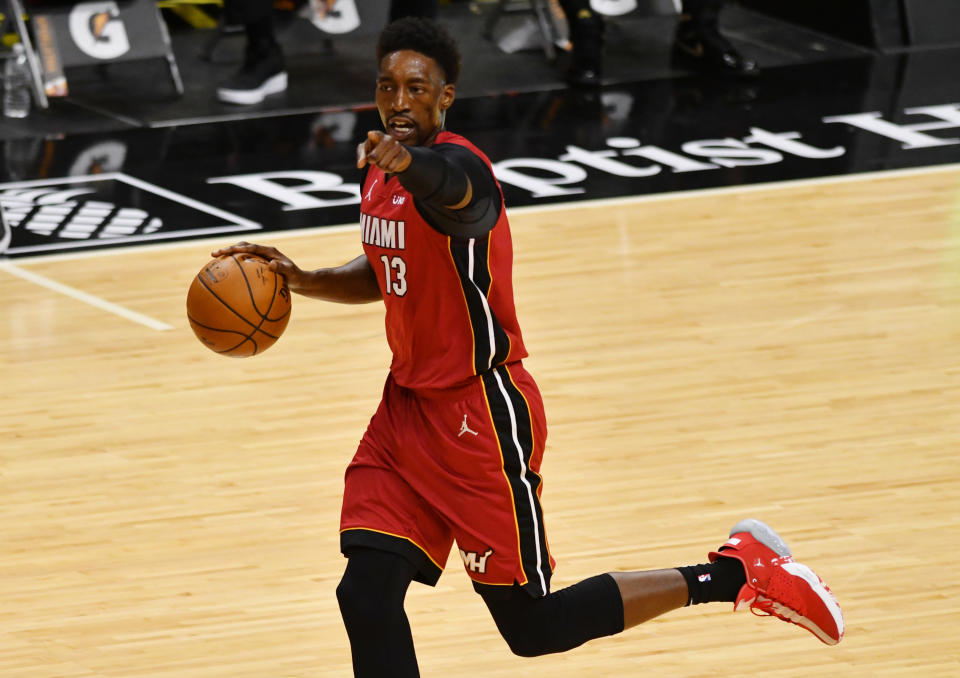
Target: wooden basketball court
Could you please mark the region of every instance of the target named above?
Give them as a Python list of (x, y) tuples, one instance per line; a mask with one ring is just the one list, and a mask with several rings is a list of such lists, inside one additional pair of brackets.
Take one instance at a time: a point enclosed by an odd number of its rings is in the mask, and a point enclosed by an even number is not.
[[(681, 610), (614, 638), (598, 640), (565, 655), (524, 660), (510, 655), (453, 553), (437, 588), (414, 586), (406, 601), (424, 676), (544, 677), (651, 676), (948, 676), (960, 674), (960, 586), (954, 573), (960, 534), (960, 167), (513, 212), (519, 316), (550, 419), (544, 499), (557, 588), (608, 570), (657, 568), (701, 562), (740, 518), (754, 515), (771, 523), (836, 592), (846, 614), (847, 638), (830, 649), (799, 628), (714, 605)], [(183, 311), (186, 287), (222, 240), (0, 264), (0, 347), (4, 392), (0, 418), (0, 677), (265, 678), (351, 675), (348, 646), (333, 593), (343, 569), (337, 534), (342, 475), (379, 397), (388, 362), (380, 305), (336, 306), (295, 297), (291, 324), (276, 346), (252, 360), (227, 359), (210, 353), (192, 335)], [(342, 263), (360, 252), (355, 230), (262, 236), (306, 267)]]

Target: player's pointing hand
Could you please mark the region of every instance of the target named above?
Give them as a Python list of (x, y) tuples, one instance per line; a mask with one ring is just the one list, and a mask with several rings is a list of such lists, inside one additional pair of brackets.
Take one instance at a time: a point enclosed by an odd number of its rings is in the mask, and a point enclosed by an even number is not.
[(387, 173), (401, 173), (409, 167), (411, 160), (411, 155), (402, 144), (392, 137), (381, 131), (368, 131), (366, 140), (357, 146), (357, 167), (362, 168), (368, 164), (374, 165)]

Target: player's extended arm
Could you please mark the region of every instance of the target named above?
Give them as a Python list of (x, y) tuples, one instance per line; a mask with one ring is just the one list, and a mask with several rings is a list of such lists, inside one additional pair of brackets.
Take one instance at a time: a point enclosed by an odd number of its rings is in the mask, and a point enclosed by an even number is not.
[(498, 220), (501, 203), (500, 191), (488, 167), (478, 156), (462, 146), (447, 143), (431, 147), (402, 145), (391, 137), (380, 132), (370, 131), (366, 141), (358, 146), (358, 168), (368, 163), (376, 165), (386, 172), (396, 174), (402, 186), (414, 196), (418, 208), (431, 226), (448, 235), (470, 238), (482, 236), (492, 228)]
[(354, 304), (378, 301), (382, 299), (376, 276), (365, 255), (361, 255), (349, 262), (340, 266), (309, 271), (302, 270), (288, 257), (273, 247), (241, 242), (235, 245), (217, 250), (211, 253), (215, 257), (244, 252), (255, 254), (268, 260), (270, 269), (284, 276), (291, 291), (309, 297), (333, 302)]

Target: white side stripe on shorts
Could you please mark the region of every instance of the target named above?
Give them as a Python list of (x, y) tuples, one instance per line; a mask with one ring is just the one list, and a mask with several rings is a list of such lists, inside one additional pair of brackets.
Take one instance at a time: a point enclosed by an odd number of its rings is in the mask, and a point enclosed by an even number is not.
[(542, 565), (542, 556), (540, 546), (540, 526), (537, 517), (535, 501), (532, 487), (526, 477), (527, 467), (524, 460), (523, 451), (517, 436), (517, 421), (513, 405), (508, 395), (499, 372), (499, 368), (492, 371), (510, 415), (512, 439), (519, 459), (521, 472), (520, 477), (527, 491), (527, 495), (534, 527), (537, 560), (536, 567), (544, 595), (548, 592)]

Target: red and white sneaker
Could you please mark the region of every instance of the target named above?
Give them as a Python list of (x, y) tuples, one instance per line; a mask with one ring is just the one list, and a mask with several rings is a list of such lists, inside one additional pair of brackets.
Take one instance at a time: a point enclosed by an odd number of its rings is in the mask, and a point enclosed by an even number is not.
[(808, 567), (794, 561), (790, 549), (779, 535), (765, 523), (755, 519), (745, 519), (732, 528), (729, 540), (716, 551), (709, 554), (711, 563), (722, 557), (735, 558), (741, 561), (746, 571), (746, 583), (741, 589), (734, 604), (736, 610), (748, 608), (756, 614), (774, 616), (807, 629), (827, 645), (836, 645), (843, 638), (844, 622), (838, 602), (826, 584)]

